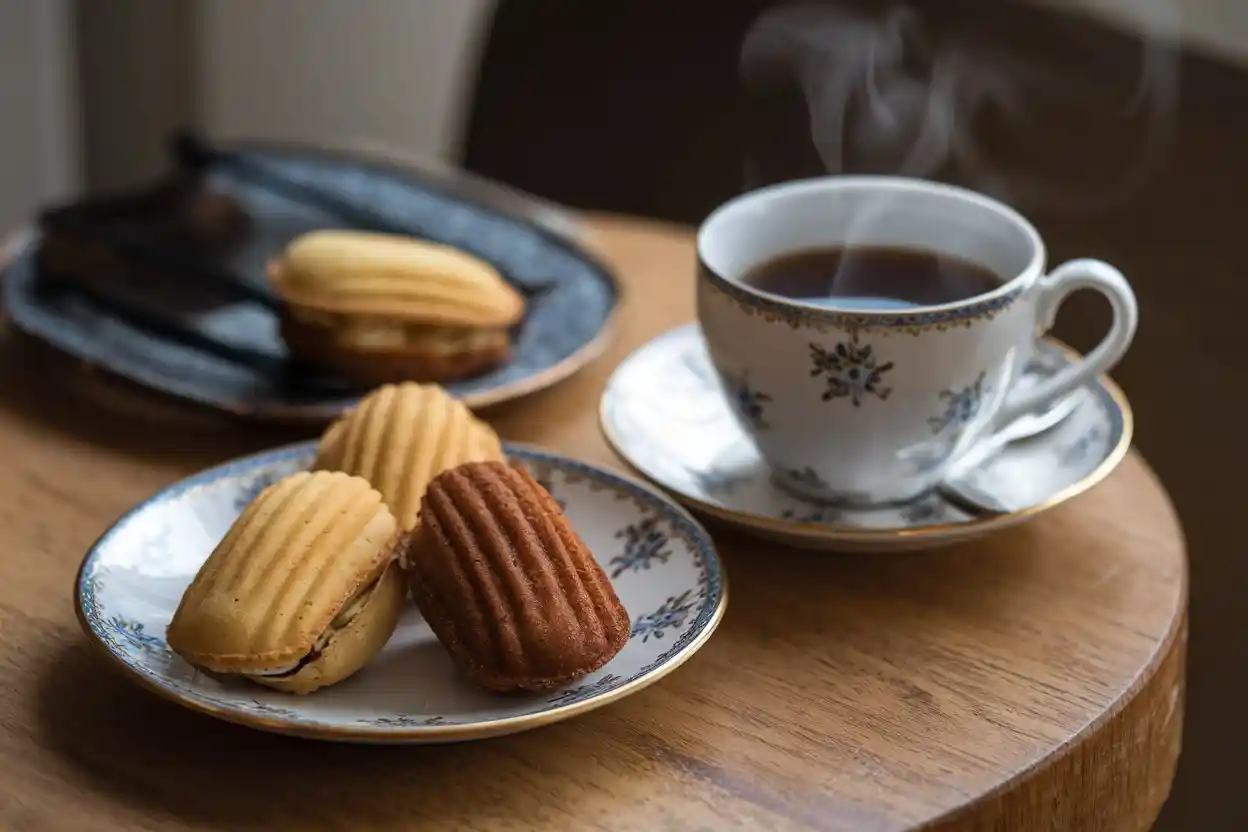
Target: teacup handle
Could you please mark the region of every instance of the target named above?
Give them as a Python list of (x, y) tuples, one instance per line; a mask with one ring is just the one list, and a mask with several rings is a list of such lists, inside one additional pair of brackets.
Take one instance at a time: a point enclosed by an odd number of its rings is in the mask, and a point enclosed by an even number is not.
[(1036, 310), (1037, 338), (1052, 329), (1060, 305), (1071, 292), (1087, 288), (1096, 290), (1107, 298), (1112, 308), (1113, 318), (1109, 332), (1095, 348), (1083, 358), (1025, 392), (1009, 395), (994, 420), (996, 425), (1005, 425), (1030, 412), (1038, 410), (1111, 369), (1126, 352), (1134, 336), (1138, 321), (1138, 309), (1135, 296), (1127, 280), (1116, 268), (1100, 260), (1080, 259), (1067, 262), (1040, 279)]

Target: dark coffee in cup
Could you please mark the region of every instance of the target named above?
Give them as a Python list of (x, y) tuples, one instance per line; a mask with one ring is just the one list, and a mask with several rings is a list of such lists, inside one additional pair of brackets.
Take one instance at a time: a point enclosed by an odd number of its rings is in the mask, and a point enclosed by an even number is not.
[(755, 266), (742, 276), (741, 282), (766, 292), (805, 302), (846, 308), (883, 309), (941, 305), (965, 300), (992, 291), (1004, 282), (988, 268), (973, 261), (933, 250), (886, 246), (829, 246), (788, 253)]

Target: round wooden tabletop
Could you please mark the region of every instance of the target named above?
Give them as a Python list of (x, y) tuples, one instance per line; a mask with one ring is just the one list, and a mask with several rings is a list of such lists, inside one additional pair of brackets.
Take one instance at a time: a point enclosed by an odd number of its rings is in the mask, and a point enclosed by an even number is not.
[[(647, 690), (579, 719), (511, 737), (454, 746), (394, 748), (329, 745), (262, 734), (182, 710), (129, 684), (90, 652), (72, 611), (71, 586), (83, 551), (122, 511), (152, 491), (213, 462), (299, 437), (284, 431), (232, 422), (99, 382), (7, 333), (1, 354), (0, 494), (0, 827), (33, 830), (261, 829), (578, 830), (744, 829), (945, 830), (1137, 830), (1149, 828), (1168, 792), (1181, 743), (1188, 571), (1182, 536), (1164, 489), (1136, 453), (1093, 491), (1017, 529), (943, 551), (883, 556), (818, 555), (751, 541), (711, 524), (732, 580), (726, 619), (708, 645), (681, 670)], [(622, 468), (599, 435), (595, 406), (612, 367), (650, 336), (691, 319), (693, 255), (688, 231), (649, 223), (600, 219), (594, 223), (595, 244), (620, 271), (628, 291), (616, 339), (605, 355), (566, 383), (488, 414), (505, 436)]]

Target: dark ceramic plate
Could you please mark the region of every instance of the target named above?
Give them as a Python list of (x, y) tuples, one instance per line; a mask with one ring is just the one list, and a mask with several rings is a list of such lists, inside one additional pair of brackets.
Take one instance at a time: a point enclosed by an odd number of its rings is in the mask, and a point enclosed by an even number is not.
[[(450, 391), (477, 409), (541, 390), (569, 376), (602, 351), (619, 298), (619, 284), (605, 267), (566, 238), (535, 221), (472, 199), (446, 179), (379, 162), (321, 151), (234, 144), (229, 149), (250, 162), (269, 166), (287, 182), (298, 182), (368, 209), (415, 236), (457, 246), (490, 262), (516, 284), (546, 286), (516, 333), (512, 360), (487, 374), (448, 385)], [(4, 299), (10, 319), (18, 329), (70, 355), (151, 389), (250, 418), (278, 421), (328, 421), (353, 404), (358, 396), (343, 392), (329, 393), (288, 385), (258, 369), (187, 346), (114, 317), (74, 292), (48, 291), (36, 278), (37, 238), (17, 253), (4, 274)], [(253, 229), (244, 246), (230, 257), (228, 265), (245, 280), (262, 288), (266, 263), (294, 236), (318, 228), (347, 226), (339, 216), (220, 165), (209, 168), (209, 182), (240, 200), (252, 217)], [(244, 302), (231, 302), (181, 315), (180, 324), (225, 343), (283, 359), (285, 354), (272, 313), (262, 307)]]

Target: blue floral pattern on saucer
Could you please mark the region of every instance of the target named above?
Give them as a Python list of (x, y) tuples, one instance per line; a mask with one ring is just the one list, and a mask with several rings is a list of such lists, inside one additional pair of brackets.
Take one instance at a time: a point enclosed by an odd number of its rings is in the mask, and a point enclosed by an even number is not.
[[(1020, 522), (1085, 490), (1109, 473), (1125, 455), (1131, 441), (1131, 412), (1121, 392), (1105, 377), (1089, 390), (1093, 394), (1064, 422), (1047, 432), (1007, 447), (974, 471), (974, 487), (1008, 509), (1001, 515), (975, 516), (935, 494), (927, 494), (906, 505), (869, 509), (811, 503), (780, 487), (733, 415), (718, 386), (700, 329), (693, 323), (657, 337), (623, 361), (609, 381), (600, 406), (600, 422), (609, 442), (629, 464), (694, 508), (760, 536), (810, 548), (875, 551), (925, 548), (971, 538)], [(982, 375), (962, 389), (946, 391), (930, 424), (938, 434), (975, 418), (988, 391)], [(1070, 365), (1070, 353), (1052, 342), (1041, 342), (1018, 383), (1022, 390)], [(847, 349), (825, 351), (819, 361), (842, 369), (879, 360)], [(797, 468), (783, 472), (782, 480), (817, 490), (820, 482), (812, 469)]]
[(314, 457), (314, 444), (306, 443), (236, 460), (177, 483), (132, 510), (107, 532), (86, 555), (79, 574), (76, 597), (84, 630), (127, 675), (166, 698), (227, 720), (279, 732), (344, 741), (408, 743), (466, 740), (514, 732), (574, 715), (638, 690), (679, 666), (711, 636), (726, 606), (726, 584), (719, 560), (708, 534), (682, 509), (657, 492), (601, 468), (533, 448), (508, 444), (508, 457), (529, 469), (566, 507), (565, 514), (608, 573), (633, 622), (633, 634), (622, 652), (599, 671), (544, 695), (498, 696), (477, 688), (460, 676), (414, 606), (407, 609), (393, 638), (370, 665), (350, 679), (306, 697), (286, 695), (242, 680), (219, 680), (193, 669), (168, 649), (163, 634), (187, 584), (241, 510), (257, 493), (276, 479), (307, 467)]
[(666, 563), (672, 553), (669, 545), (669, 539), (656, 517), (649, 517), (638, 522), (628, 525), (616, 533), (615, 537), (624, 541), (623, 552), (611, 558), (608, 564), (610, 568), (610, 576), (613, 580), (628, 571), (637, 571), (650, 568), (653, 563)]

